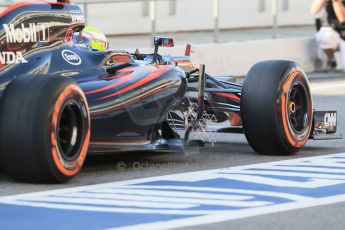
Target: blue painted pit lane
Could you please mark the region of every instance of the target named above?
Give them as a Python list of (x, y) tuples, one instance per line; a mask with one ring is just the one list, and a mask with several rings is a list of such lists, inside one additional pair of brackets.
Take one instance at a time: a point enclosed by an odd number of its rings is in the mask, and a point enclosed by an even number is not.
[(42, 229), (49, 225), (49, 230), (60, 229), (139, 229), (167, 229), (212, 223), (283, 211), (341, 202), (345, 201), (345, 153), (252, 165), (178, 174), (73, 188), (5, 197), (0, 197), (0, 223), (1, 229)]

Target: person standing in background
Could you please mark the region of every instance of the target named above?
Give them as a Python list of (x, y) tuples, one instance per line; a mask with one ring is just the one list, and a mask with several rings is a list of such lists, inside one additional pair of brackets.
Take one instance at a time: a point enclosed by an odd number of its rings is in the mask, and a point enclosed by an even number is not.
[(337, 65), (335, 58), (335, 52), (340, 51), (342, 65), (345, 72), (345, 1), (341, 0), (314, 0), (311, 7), (311, 14), (315, 15), (319, 14), (322, 10), (326, 11), (328, 25), (322, 25), (316, 35), (316, 40), (319, 45), (319, 47), (323, 50), (327, 57), (327, 66), (331, 69), (335, 69)]

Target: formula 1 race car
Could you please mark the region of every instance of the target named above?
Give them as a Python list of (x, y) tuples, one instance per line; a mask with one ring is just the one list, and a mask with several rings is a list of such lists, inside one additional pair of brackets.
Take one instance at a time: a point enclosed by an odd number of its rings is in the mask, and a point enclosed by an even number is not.
[(84, 17), (80, 8), (76, 5), (64, 2), (50, 3), (38, 2), (32, 3), (24, 2), (15, 4), (0, 13), (0, 106), (0, 160), (2, 172), (17, 180), (27, 182), (51, 183), (64, 182), (75, 176), (82, 167), (87, 153), (102, 153), (132, 150), (158, 150), (179, 148), (189, 143), (190, 134), (196, 131), (209, 132), (211, 124), (226, 124), (216, 128), (211, 132), (244, 133), (253, 149), (260, 154), (294, 154), (304, 146), (309, 138), (320, 139), (340, 138), (336, 133), (336, 111), (319, 112), (313, 111), (311, 95), (307, 78), (303, 71), (296, 63), (289, 61), (264, 61), (253, 66), (247, 75), (243, 85), (234, 83), (223, 77), (212, 77), (205, 73), (205, 65), (196, 66), (190, 59), (190, 46), (187, 46), (185, 56), (177, 57), (159, 55), (158, 51), (159, 47), (173, 47), (173, 39), (158, 37), (154, 39), (155, 51), (151, 54), (132, 53), (110, 50), (96, 51), (87, 46), (82, 46), (84, 23)]

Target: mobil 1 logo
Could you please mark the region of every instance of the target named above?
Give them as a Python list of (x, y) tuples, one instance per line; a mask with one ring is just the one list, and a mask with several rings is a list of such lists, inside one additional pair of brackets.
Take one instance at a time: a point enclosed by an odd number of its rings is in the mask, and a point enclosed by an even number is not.
[(49, 27), (47, 24), (41, 23), (32, 23), (26, 24), (22, 23), (18, 26), (13, 25), (15, 24), (3, 24), (4, 29), (6, 34), (6, 39), (7, 43), (28, 43), (45, 42), (49, 42)]

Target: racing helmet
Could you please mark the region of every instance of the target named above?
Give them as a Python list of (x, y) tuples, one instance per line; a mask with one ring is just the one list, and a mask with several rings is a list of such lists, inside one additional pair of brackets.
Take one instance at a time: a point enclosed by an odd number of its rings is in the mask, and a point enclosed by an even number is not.
[(80, 38), (79, 34), (76, 33), (74, 36), (76, 41), (76, 45), (79, 46), (82, 44), (94, 51), (103, 51), (108, 49), (109, 48), (109, 44), (107, 39), (104, 33), (100, 29), (92, 27), (85, 27), (82, 32), (82, 37)]

